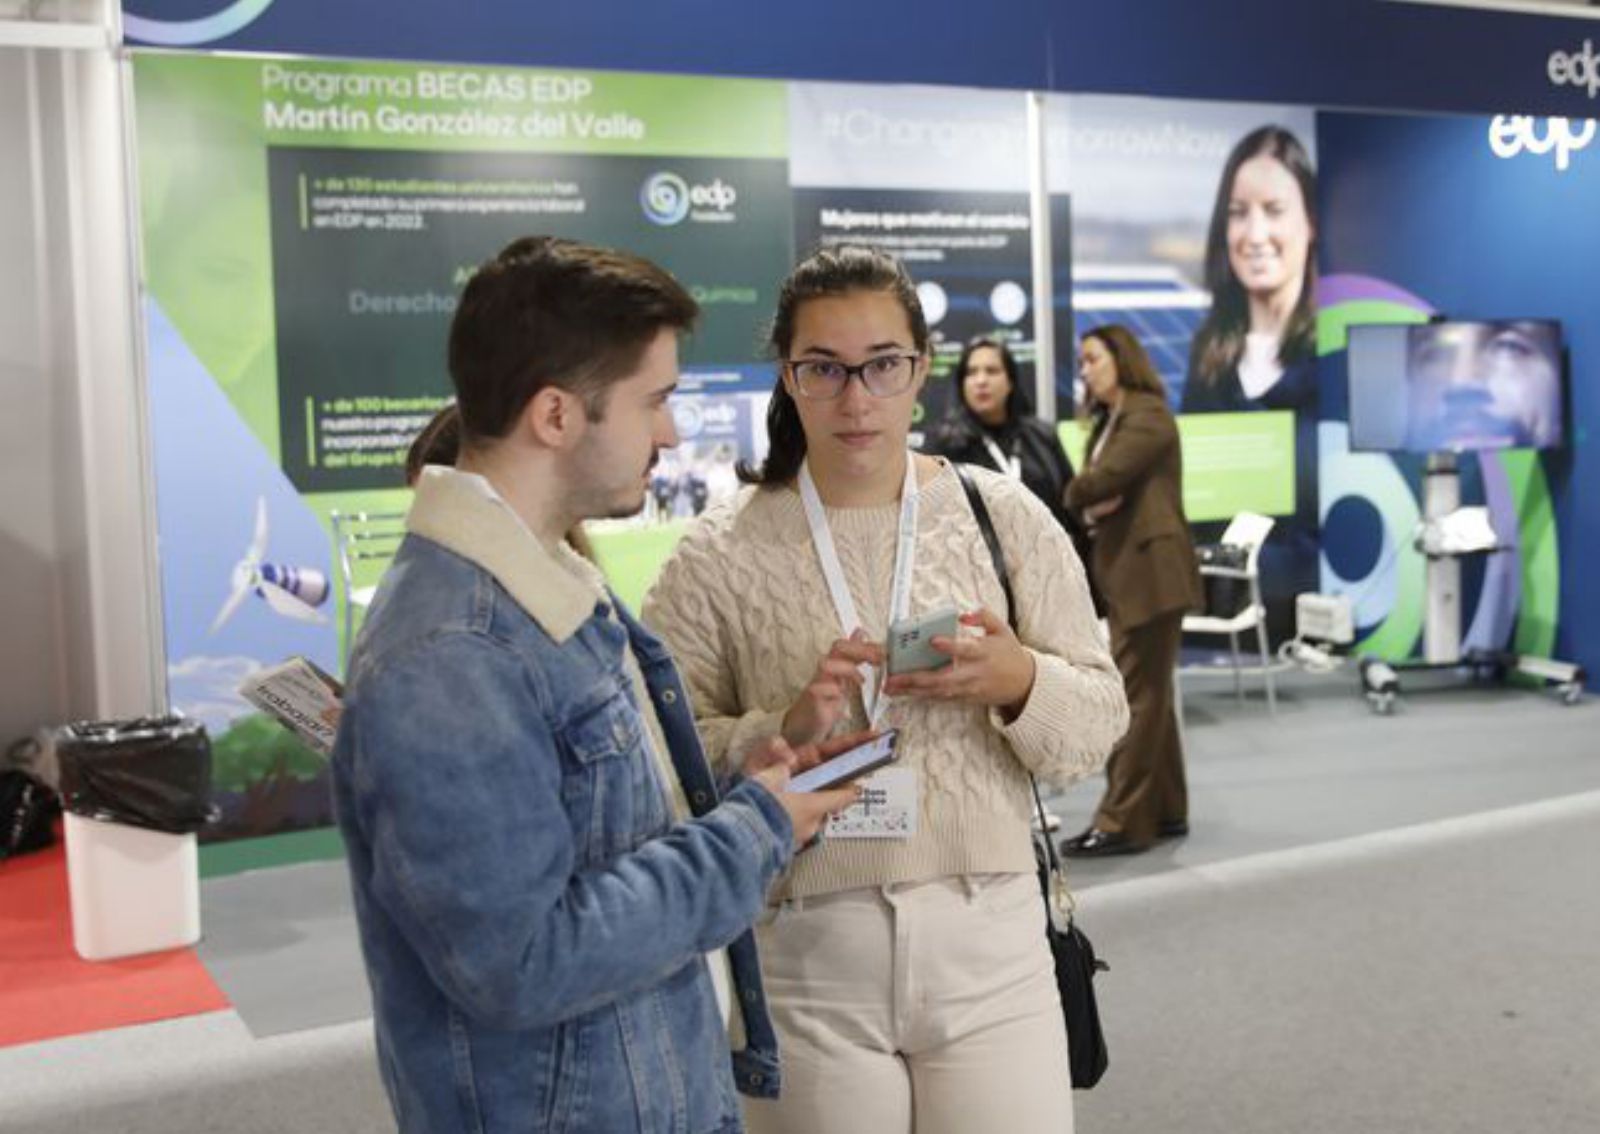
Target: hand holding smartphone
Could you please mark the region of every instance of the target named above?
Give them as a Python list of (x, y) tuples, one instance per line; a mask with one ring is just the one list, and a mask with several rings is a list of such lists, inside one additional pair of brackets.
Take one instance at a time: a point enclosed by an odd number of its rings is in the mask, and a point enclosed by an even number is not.
[(897, 759), (898, 730), (890, 729), (873, 738), (791, 778), (787, 787), (790, 792), (807, 792), (824, 791), (843, 785), (893, 762)]
[(895, 622), (889, 628), (887, 638), (887, 671), (890, 676), (918, 671), (938, 669), (951, 664), (952, 657), (935, 649), (930, 643), (933, 638), (939, 636), (954, 638), (959, 630), (959, 612), (952, 606), (917, 617)]

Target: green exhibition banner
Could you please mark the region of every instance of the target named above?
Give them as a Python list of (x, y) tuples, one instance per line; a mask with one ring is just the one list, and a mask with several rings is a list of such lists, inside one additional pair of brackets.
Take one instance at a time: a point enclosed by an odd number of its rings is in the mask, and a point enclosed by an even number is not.
[[(1184, 508), (1191, 523), (1228, 520), (1245, 510), (1275, 517), (1293, 515), (1296, 503), (1295, 423), (1293, 411), (1262, 411), (1258, 412), (1190, 414), (1179, 415), (1177, 419), (1184, 461)], [(1075, 468), (1082, 468), (1088, 431), (1076, 420), (1058, 423), (1058, 432)]]
[(459, 288), (477, 264), (520, 235), (546, 233), (626, 247), (670, 267), (708, 307), (704, 326), (686, 350), (685, 365), (745, 365), (790, 255), (784, 87), (776, 83), (380, 63), (141, 56), (135, 66), (150, 279), (153, 294), (297, 485), (316, 492), (394, 487), (405, 442), (446, 398), (442, 343)]
[(406, 510), (402, 460), (413, 435), (451, 395), (444, 345), (459, 291), (476, 266), (519, 237), (545, 233), (624, 248), (663, 263), (702, 303), (703, 319), (682, 350), (686, 388), (709, 390), (690, 406), (705, 449), (749, 449), (759, 394), (735, 393), (771, 379), (755, 362), (759, 331), (792, 258), (787, 92), (783, 83), (596, 72), (136, 52), (133, 65), (154, 455), (170, 703), (205, 722), (213, 737), (223, 820), (213, 839), (290, 830), (328, 823), (325, 766), (301, 745), (253, 712), (236, 690), (248, 675), (297, 653), (336, 673), (382, 563), (336, 553), (336, 516)]

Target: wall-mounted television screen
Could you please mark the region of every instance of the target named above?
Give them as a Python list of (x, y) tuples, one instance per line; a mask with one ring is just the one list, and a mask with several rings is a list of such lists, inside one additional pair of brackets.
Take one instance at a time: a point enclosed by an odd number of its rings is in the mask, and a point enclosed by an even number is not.
[(1350, 327), (1348, 355), (1351, 448), (1371, 451), (1456, 452), (1519, 447), (1550, 448), (1561, 445), (1563, 434), (1563, 364), (1559, 324), (1554, 320), (1508, 319), (1479, 321), (1444, 321), (1407, 325), (1366, 325)]

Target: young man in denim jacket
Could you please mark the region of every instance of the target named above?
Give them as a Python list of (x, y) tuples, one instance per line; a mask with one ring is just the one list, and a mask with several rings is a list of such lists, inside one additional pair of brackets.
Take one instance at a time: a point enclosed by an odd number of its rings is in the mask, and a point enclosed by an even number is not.
[[(406, 537), (375, 599), (353, 654), (346, 705), (333, 761), (335, 791), (375, 1010), (379, 1064), (400, 1129), (419, 1132), (576, 1131), (698, 1134), (742, 1130), (735, 1088), (766, 1097), (778, 1092), (777, 1052), (749, 927), (796, 846), (856, 797), (853, 788), (807, 795), (785, 791), (790, 771), (847, 746), (797, 754), (775, 738), (751, 752), (739, 782), (720, 797), (701, 748), (683, 687), (666, 650), (613, 599), (595, 569), (562, 540), (579, 520), (639, 511), (657, 451), (677, 443), (667, 399), (677, 381), (677, 339), (698, 314), (694, 301), (661, 268), (632, 256), (567, 241), (531, 237), (512, 244), (468, 283), (451, 327), (449, 356), (464, 432), (457, 468), (429, 467), (419, 481)], [(715, 995), (712, 972), (731, 977), (733, 1012)]]

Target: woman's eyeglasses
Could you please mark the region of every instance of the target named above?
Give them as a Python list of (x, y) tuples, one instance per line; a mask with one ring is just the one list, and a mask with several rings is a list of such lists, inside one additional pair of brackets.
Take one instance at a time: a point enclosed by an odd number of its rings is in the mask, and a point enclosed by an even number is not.
[(913, 382), (919, 355), (911, 353), (877, 355), (858, 365), (852, 366), (833, 360), (806, 359), (789, 360), (785, 363), (793, 376), (799, 394), (809, 399), (824, 400), (837, 398), (842, 395), (852, 377), (858, 377), (869, 394), (883, 399), (904, 392)]

